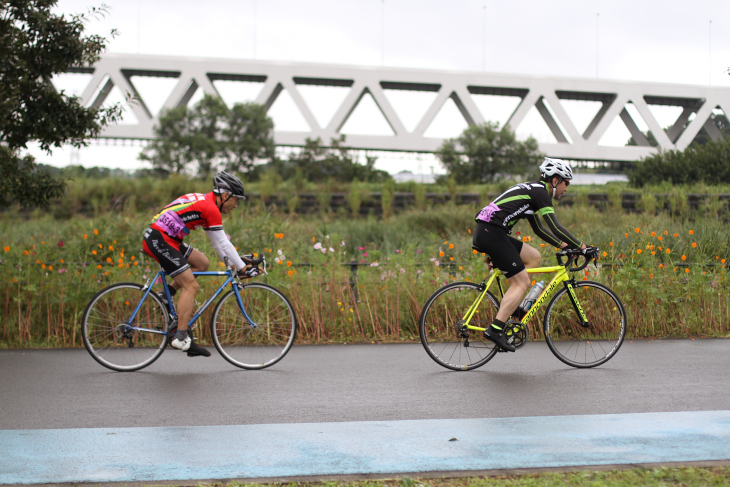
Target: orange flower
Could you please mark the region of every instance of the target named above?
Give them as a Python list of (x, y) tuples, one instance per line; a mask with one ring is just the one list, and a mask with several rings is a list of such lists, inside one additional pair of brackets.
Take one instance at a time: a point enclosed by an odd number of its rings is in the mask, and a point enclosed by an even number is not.
[(92, 254), (95, 255), (97, 255), (97, 251), (96, 250), (92, 250)]
[(463, 270), (463, 266), (459, 266), (458, 268), (459, 270)]
[(471, 234), (471, 229), (468, 229), (468, 233)]
[(26, 250), (22, 253), (27, 256), (28, 254), (29, 256), (29, 252)]
[(60, 259), (60, 263), (64, 264), (62, 263), (64, 263), (64, 259)]
[(668, 231), (666, 229), (664, 232), (664, 235), (668, 235)]
[(130, 259), (130, 260), (134, 261), (135, 260), (135, 256), (131, 256)]
[(111, 252), (112, 251), (114, 250), (113, 246), (109, 246), (108, 248)]
[(112, 263), (112, 261), (111, 257), (107, 257), (106, 261), (109, 263)]
[(609, 245), (610, 246), (612, 247), (614, 244), (613, 242), (610, 242)]
[(656, 252), (652, 250), (651, 253), (651, 255), (655, 255)]
[(287, 273), (290, 278), (296, 271), (297, 270), (291, 269), (287, 272)]
[(661, 237), (660, 235), (658, 238), (659, 241), (662, 241), (663, 239), (662, 235)]
[(666, 250), (667, 255), (668, 254), (672, 251), (668, 248)]
[(52, 271), (53, 270), (53, 266), (51, 265), (49, 265), (48, 268), (49, 271)]
[(101, 269), (102, 267), (100, 264), (96, 266), (97, 269)]
[(689, 234), (692, 235), (694, 234), (694, 231), (693, 230), (689, 230)]
[(41, 264), (42, 263), (38, 258), (36, 261), (36, 264)]
[(693, 242), (692, 245), (693, 248), (696, 248), (697, 247), (697, 243), (695, 242)]
[(477, 250), (473, 249), (473, 254), (477, 254)]
[(101, 249), (103, 249), (103, 245), (102, 244), (98, 244), (98, 248)]
[(121, 258), (119, 258), (118, 261), (119, 264), (122, 264), (123, 263), (123, 259)]
[(674, 235), (673, 235), (675, 238), (678, 237), (678, 233), (674, 233)]
[(628, 237), (628, 233), (625, 233), (625, 237), (627, 238)]
[(41, 265), (42, 269), (46, 269), (48, 267), (44, 264)]
[(656, 236), (656, 233), (655, 232), (651, 232), (650, 236), (652, 237)]
[(443, 245), (444, 244), (445, 246), (448, 242), (449, 241), (444, 241)]
[(455, 248), (454, 247), (454, 246), (453, 244), (449, 244), (448, 248), (451, 249)]
[(685, 268), (685, 272), (688, 273), (690, 272), (690, 269), (689, 268)]
[(449, 260), (452, 261), (455, 259), (453, 257), (449, 257)]
[(83, 237), (83, 239), (87, 239), (87, 234), (84, 234)]
[(17, 279), (15, 278), (13, 278), (13, 283), (17, 283)]
[(663, 264), (659, 264), (659, 269), (661, 269), (665, 266)]
[(139, 265), (138, 264), (138, 262), (136, 261), (132, 264), (135, 266)]
[(725, 264), (724, 263), (727, 261), (725, 259), (721, 259), (721, 263)]
[(635, 233), (639, 233), (640, 231), (640, 227), (639, 229), (638, 227), (634, 229)]
[(527, 238), (526, 236), (522, 238), (522, 242), (525, 243), (523, 242), (527, 242)]
[(98, 230), (96, 229), (94, 229), (94, 235), (98, 235)]
[(642, 252), (642, 250), (641, 249), (637, 249), (637, 254), (641, 254)]
[(106, 271), (104, 273), (105, 276), (108, 276), (109, 273)]
[(5, 246), (4, 249), (5, 252), (9, 252), (10, 251), (10, 247), (9, 246)]
[(650, 279), (653, 279), (654, 278), (654, 274), (652, 273), (650, 273), (649, 276)]
[(545, 246), (544, 242), (543, 244), (542, 242), (540, 245), (541, 248)]
[(686, 255), (683, 254), (681, 257), (681, 260), (684, 260), (682, 261), (686, 260)]
[(290, 262), (289, 260), (286, 265), (288, 266), (286, 267), (290, 267), (292, 264), (291, 260)]
[(440, 251), (439, 254), (439, 256), (443, 256), (445, 255), (443, 251)]

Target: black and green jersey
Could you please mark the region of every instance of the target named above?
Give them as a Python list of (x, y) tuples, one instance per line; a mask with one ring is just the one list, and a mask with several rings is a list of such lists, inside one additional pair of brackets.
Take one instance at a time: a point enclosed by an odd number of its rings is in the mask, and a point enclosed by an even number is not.
[[(581, 242), (573, 236), (557, 221), (547, 183), (539, 181), (533, 181), (515, 185), (499, 196), (476, 215), (475, 220), (482, 221), (505, 228), (510, 233), (514, 225), (522, 218), (527, 218), (534, 232), (542, 239), (558, 248), (562, 242), (566, 242), (570, 248), (581, 248)], [(548, 224), (549, 232), (541, 224), (539, 216)]]

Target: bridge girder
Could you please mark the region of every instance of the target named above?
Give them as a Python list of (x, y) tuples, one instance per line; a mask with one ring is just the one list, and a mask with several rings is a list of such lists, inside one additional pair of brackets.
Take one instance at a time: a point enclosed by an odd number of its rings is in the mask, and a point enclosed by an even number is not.
[[(501, 74), (315, 64), (138, 55), (106, 54), (91, 68), (81, 68), (74, 71), (93, 74), (81, 97), (85, 106), (101, 106), (113, 87), (138, 96), (139, 101), (130, 106), (139, 121), (137, 125), (115, 125), (105, 128), (99, 138), (130, 139), (153, 139), (157, 115), (150, 112), (130, 79), (134, 76), (168, 77), (178, 80), (162, 107), (169, 109), (186, 105), (198, 88), (207, 94), (219, 96), (213, 81), (220, 80), (253, 81), (263, 83), (263, 88), (254, 101), (270, 108), (283, 90), (287, 91), (309, 127), (309, 132), (288, 132), (275, 129), (274, 136), (277, 145), (303, 146), (307, 137), (320, 137), (325, 143), (336, 138), (364, 95), (370, 94), (393, 132), (393, 136), (371, 135), (347, 135), (347, 146), (360, 149), (418, 152), (434, 152), (444, 140), (423, 136), (446, 102), (451, 98), (469, 125), (486, 121), (471, 96), (480, 94), (518, 96), (521, 100), (507, 122), (513, 128), (517, 128), (534, 106), (555, 137), (558, 143), (540, 143), (540, 150), (551, 156), (576, 160), (607, 161), (632, 161), (655, 152), (626, 109), (627, 103), (633, 103), (662, 150), (685, 149), (703, 127), (714, 140), (720, 133), (710, 119), (713, 109), (718, 107), (730, 115), (730, 89), (721, 87)], [(326, 126), (321, 126), (296, 87), (303, 84), (349, 87), (350, 91)], [(384, 93), (389, 89), (435, 92), (435, 98), (413, 130), (408, 131)], [(587, 128), (580, 134), (559, 100), (583, 100), (601, 102), (601, 107)], [(616, 117), (620, 118), (639, 145), (620, 147), (600, 146), (599, 141)], [(679, 106), (683, 111), (672, 127), (665, 131), (656, 120), (648, 105)]]

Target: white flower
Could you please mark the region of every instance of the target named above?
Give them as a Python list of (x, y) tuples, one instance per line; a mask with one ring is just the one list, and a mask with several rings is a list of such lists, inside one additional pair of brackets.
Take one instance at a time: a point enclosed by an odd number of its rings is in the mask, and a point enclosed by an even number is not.
[(320, 249), (323, 254), (326, 254), (327, 250), (327, 249), (323, 247), (321, 248)]
[(379, 263), (378, 262), (374, 262), (370, 264), (370, 267), (378, 267), (379, 265)]
[(402, 275), (403, 274), (407, 271), (403, 268), (400, 268), (399, 271)]
[(283, 253), (281, 249), (277, 250), (278, 255), (282, 255)]
[(429, 259), (431, 262), (435, 262), (437, 260), (435, 259), (437, 258), (433, 257)]
[(436, 267), (437, 266), (441, 265), (440, 264), (440, 263), (437, 259), (435, 262)]
[(322, 248), (322, 244), (319, 242), (318, 242), (314, 244), (314, 249), (317, 250), (321, 249)]
[(329, 251), (331, 252), (335, 252), (335, 250), (331, 247), (329, 247)]
[(340, 245), (342, 247), (344, 247), (346, 245), (344, 241), (342, 241)]

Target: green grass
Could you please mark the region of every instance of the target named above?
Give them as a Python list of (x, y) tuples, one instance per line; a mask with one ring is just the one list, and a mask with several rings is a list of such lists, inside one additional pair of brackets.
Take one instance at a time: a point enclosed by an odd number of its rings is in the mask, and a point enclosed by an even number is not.
[(377, 480), (304, 482), (258, 484), (233, 482), (225, 484), (199, 484), (206, 485), (237, 487), (392, 487), (604, 487), (633, 487), (637, 486), (648, 487), (693, 487), (722, 486), (730, 485), (730, 467), (685, 467), (681, 468), (630, 469), (622, 470), (584, 470), (565, 472), (513, 475), (502, 475), (481, 477), (423, 478), (413, 478), (407, 477)]
[[(265, 252), (271, 273), (261, 279), (283, 290), (291, 300), (300, 321), (298, 343), (417, 341), (417, 320), (424, 302), (439, 286), (454, 280), (480, 281), (486, 274), (482, 255), (472, 254), (470, 233), (477, 208), (448, 204), (420, 210), (413, 208), (386, 218), (353, 218), (345, 214), (292, 215), (249, 202), (224, 220), (224, 226), (241, 252)], [(626, 213), (613, 206), (602, 210), (579, 204), (569, 207), (557, 205), (556, 212), (561, 222), (578, 237), (601, 248), (603, 268), (591, 269), (585, 278), (602, 281), (614, 289), (624, 301), (629, 317), (628, 338), (705, 336), (722, 337), (730, 335), (730, 311), (727, 300), (728, 282), (725, 262), (730, 256), (730, 230), (717, 212), (700, 211), (677, 214)], [(157, 264), (140, 257), (141, 235), (153, 212), (136, 210), (130, 206), (93, 217), (75, 216), (64, 221), (42, 211), (28, 217), (13, 211), (0, 214), (0, 347), (37, 347), (80, 346), (80, 317), (89, 299), (104, 286), (121, 281), (143, 282), (157, 270)], [(554, 264), (554, 249), (539, 243), (526, 223), (520, 222), (514, 234), (540, 249), (545, 266)], [(215, 269), (219, 263), (203, 231), (195, 231), (187, 241), (210, 257)], [(357, 273), (358, 303), (350, 283), (353, 276), (347, 262), (361, 263)], [(220, 283), (216, 279), (201, 280), (202, 295), (211, 293)], [(540, 338), (539, 318), (530, 324), (534, 338)], [(207, 340), (208, 315), (202, 316), (202, 340)], [(315, 249), (316, 243), (328, 250)]]

